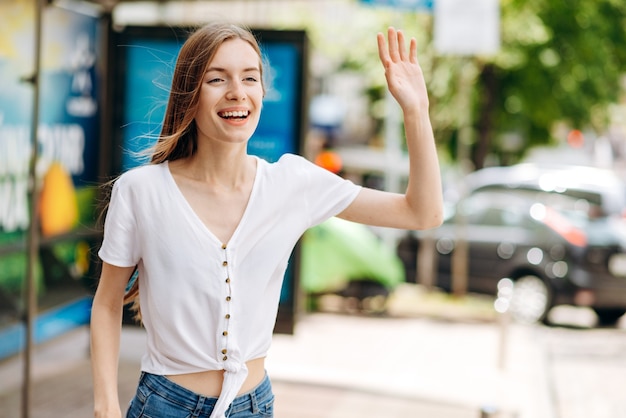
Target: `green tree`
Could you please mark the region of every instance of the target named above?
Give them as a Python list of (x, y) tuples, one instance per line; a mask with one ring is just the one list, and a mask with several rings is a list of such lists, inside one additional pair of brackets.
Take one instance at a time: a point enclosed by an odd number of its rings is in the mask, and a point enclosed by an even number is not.
[(501, 0), (502, 49), (493, 59), (481, 63), (474, 96), (476, 139), (473, 149), (472, 159), (476, 168), (482, 167), (488, 154), (504, 155), (507, 146), (501, 139), (504, 133), (513, 132), (524, 140), (519, 155), (530, 146), (549, 143), (555, 139), (550, 136), (551, 129), (556, 121), (563, 121), (573, 128), (590, 128), (601, 135), (608, 125), (608, 105), (617, 102), (620, 89), (620, 80), (626, 70), (626, 2), (621, 0)]

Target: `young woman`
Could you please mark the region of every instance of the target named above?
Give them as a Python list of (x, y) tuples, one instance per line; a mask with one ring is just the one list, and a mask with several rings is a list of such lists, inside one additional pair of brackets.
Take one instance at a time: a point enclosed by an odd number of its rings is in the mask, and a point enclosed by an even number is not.
[(117, 374), (121, 318), (128, 279), (137, 267), (139, 274), (133, 297), (139, 297), (142, 320), (148, 337), (138, 389), (126, 417), (187, 417), (236, 418), (273, 416), (273, 395), (263, 362), (270, 345), (278, 304), (282, 280), (292, 248), (305, 230), (333, 216), (366, 224), (405, 229), (421, 229), (439, 226), (443, 215), (439, 167), (428, 111), (428, 97), (416, 50), (416, 41), (412, 38), (407, 51), (403, 33), (389, 27), (387, 39), (378, 33), (378, 48), (389, 88), (403, 111), (410, 160), (410, 177), (406, 194), (395, 194), (359, 187), (295, 155), (286, 155), (273, 164), (247, 154), (246, 146), (259, 121), (264, 93), (261, 54), (256, 40), (248, 30), (231, 24), (216, 23), (205, 26), (193, 33), (182, 48), (177, 61), (163, 127), (149, 164), (126, 172), (115, 181), (105, 223), (104, 238), (99, 254), (104, 264), (92, 311), (92, 358), (96, 417), (121, 417), (117, 388)]

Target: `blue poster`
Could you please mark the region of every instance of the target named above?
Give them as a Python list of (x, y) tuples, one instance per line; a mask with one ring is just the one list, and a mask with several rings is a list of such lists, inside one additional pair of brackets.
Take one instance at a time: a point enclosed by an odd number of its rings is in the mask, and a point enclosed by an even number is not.
[(72, 177), (76, 187), (94, 184), (98, 179), (99, 125), (100, 114), (99, 103), (100, 89), (97, 71), (98, 50), (100, 45), (98, 18), (76, 13), (61, 8), (48, 8), (44, 20), (44, 34), (42, 45), (42, 63), (40, 103), (39, 159), (45, 164), (59, 161)]
[[(35, 145), (37, 153), (36, 170), (39, 195), (36, 215), (39, 239), (38, 255), (33, 277), (40, 306), (51, 312), (43, 323), (41, 315), (37, 320), (34, 338), (38, 342), (50, 338), (87, 321), (90, 301), (90, 290), (95, 264), (90, 254), (93, 237), (86, 238), (85, 229), (94, 235), (96, 196), (98, 185), (100, 137), (100, 24), (96, 13), (84, 14), (52, 6), (43, 7), (39, 83), (39, 110), (37, 137), (33, 145), (32, 136), (36, 85), (31, 81), (35, 73), (35, 1), (3, 0), (0, 4), (0, 293), (3, 301), (0, 305), (0, 358), (15, 353), (23, 342), (24, 330), (20, 319), (24, 317), (22, 298), (27, 266), (26, 237), (30, 224), (29, 168)], [(72, 319), (57, 317), (55, 312), (71, 312)], [(65, 306), (62, 311), (49, 310), (60, 305)], [(50, 331), (42, 335), (42, 327)], [(90, 7), (81, 8), (84, 13)]]
[(299, 121), (298, 113), (301, 92), (299, 87), (300, 69), (298, 64), (301, 60), (300, 53), (293, 44), (272, 43), (262, 46), (263, 52), (269, 60), (269, 67), (265, 69), (268, 89), (265, 99), (259, 126), (248, 144), (248, 151), (271, 162), (277, 161), (284, 153), (297, 153), (299, 142)]
[[(64, 189), (58, 199), (44, 200), (54, 206), (63, 205), (63, 196), (82, 201), (79, 196), (84, 186), (92, 186), (97, 182), (99, 141), (99, 104), (97, 67), (98, 23), (95, 17), (74, 13), (68, 10), (50, 7), (45, 9), (43, 19), (41, 55), (40, 93), (37, 172), (43, 184), (42, 193), (55, 194), (59, 190), (53, 190), (60, 182), (44, 181), (52, 169), (54, 178), (70, 178), (72, 185)], [(3, 234), (28, 230), (27, 182), (30, 159), (32, 153), (31, 132), (34, 98), (34, 86), (22, 80), (34, 74), (34, 9), (25, 2), (11, 2), (0, 5), (0, 26), (7, 32), (0, 45), (0, 203), (0, 243)], [(81, 209), (92, 215), (91, 207), (78, 207), (73, 219), (67, 221), (67, 228), (60, 232), (66, 232), (78, 223)], [(42, 216), (47, 216), (46, 208), (42, 208)]]
[(147, 162), (146, 151), (155, 143), (160, 131), (165, 112), (177, 54), (183, 42), (174, 38), (165, 40), (151, 38), (133, 37), (125, 41), (123, 46), (117, 47), (118, 53), (125, 56), (125, 78), (119, 81), (124, 87), (122, 91), (123, 96), (122, 101), (123, 113), (121, 122), (122, 140), (122, 172)]

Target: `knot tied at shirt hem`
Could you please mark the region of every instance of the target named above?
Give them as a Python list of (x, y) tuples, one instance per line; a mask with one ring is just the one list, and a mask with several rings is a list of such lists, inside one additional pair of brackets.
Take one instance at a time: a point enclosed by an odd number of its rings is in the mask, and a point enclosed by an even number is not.
[(225, 414), (228, 408), (237, 396), (248, 375), (248, 367), (244, 364), (234, 364), (230, 363), (225, 369), (222, 387), (220, 394), (210, 418), (226, 418)]

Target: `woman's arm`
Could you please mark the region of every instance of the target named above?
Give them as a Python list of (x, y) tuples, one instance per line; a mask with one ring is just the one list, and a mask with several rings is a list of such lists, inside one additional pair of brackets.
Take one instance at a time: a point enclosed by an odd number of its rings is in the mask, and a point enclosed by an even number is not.
[(123, 299), (127, 283), (135, 267), (121, 268), (103, 262), (102, 274), (95, 295), (92, 307), (91, 320), (91, 355), (94, 391), (94, 416), (98, 418), (121, 418), (121, 413), (118, 396), (118, 369), (120, 336), (123, 307)]
[(409, 171), (408, 185), (405, 195), (363, 188), (351, 205), (337, 216), (347, 220), (373, 225), (405, 229), (425, 229), (439, 226), (442, 221), (443, 204), (440, 171), (433, 132), (429, 117), (429, 104), (427, 91), (422, 71), (418, 62), (416, 40), (412, 38), (407, 52), (403, 33), (392, 28), (388, 28), (388, 44), (380, 32), (377, 37), (379, 57), (385, 69), (385, 74), (389, 90), (402, 109), (410, 164)]

